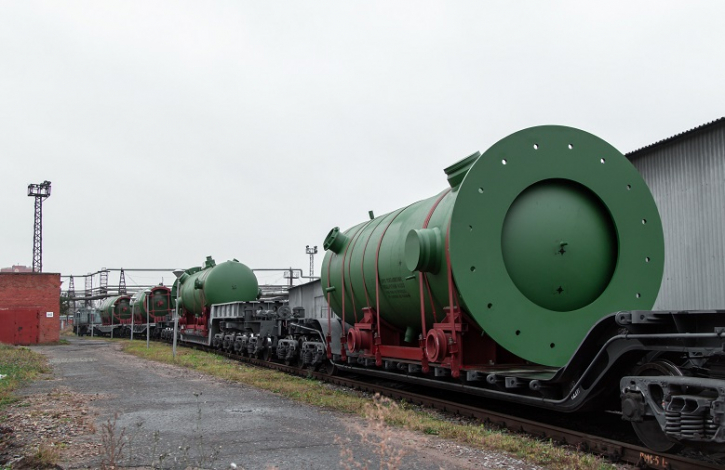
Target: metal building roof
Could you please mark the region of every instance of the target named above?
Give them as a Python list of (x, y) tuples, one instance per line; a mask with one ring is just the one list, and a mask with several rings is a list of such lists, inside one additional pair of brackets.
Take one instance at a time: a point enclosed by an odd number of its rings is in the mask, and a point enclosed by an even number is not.
[(642, 154), (673, 142), (674, 141), (687, 137), (721, 126), (725, 125), (725, 117), (722, 117), (713, 121), (683, 132), (630, 152), (626, 153), (626, 155), (630, 160), (636, 158)]

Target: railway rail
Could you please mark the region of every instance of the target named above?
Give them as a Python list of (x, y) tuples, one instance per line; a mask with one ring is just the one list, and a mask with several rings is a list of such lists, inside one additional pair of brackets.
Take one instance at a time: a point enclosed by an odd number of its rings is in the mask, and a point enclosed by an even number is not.
[(192, 348), (221, 355), (248, 364), (277, 370), (294, 375), (312, 377), (336, 385), (371, 393), (378, 393), (389, 398), (400, 400), (448, 413), (476, 419), (485, 424), (489, 424), (515, 432), (522, 432), (538, 438), (572, 446), (583, 451), (602, 456), (614, 463), (625, 463), (644, 469), (669, 470), (723, 470), (723, 463), (710, 462), (681, 455), (653, 452), (649, 449), (629, 443), (614, 440), (508, 414), (490, 410), (477, 406), (463, 404), (365, 381), (338, 375), (332, 375), (329, 370), (317, 371), (251, 357), (222, 352), (213, 348), (196, 344), (188, 344)]

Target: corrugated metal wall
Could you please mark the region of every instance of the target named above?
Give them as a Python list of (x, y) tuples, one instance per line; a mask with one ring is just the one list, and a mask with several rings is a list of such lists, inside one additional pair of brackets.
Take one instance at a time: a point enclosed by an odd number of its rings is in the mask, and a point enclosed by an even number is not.
[(699, 132), (686, 135), (650, 149), (635, 152), (628, 155), (651, 189), (662, 217), (665, 239), (665, 269), (662, 286), (654, 308), (658, 310), (681, 309), (725, 309), (725, 124)]

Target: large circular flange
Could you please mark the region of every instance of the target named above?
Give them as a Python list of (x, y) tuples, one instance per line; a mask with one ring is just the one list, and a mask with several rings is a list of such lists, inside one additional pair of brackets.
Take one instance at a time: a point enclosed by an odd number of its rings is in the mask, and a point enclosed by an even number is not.
[(577, 129), (560, 126), (540, 126), (519, 131), (497, 142), (476, 161), (461, 184), (452, 214), (450, 233), (450, 256), (455, 282), (466, 309), (487, 334), (502, 346), (525, 360), (556, 367), (564, 366), (592, 326), (601, 318), (619, 310), (652, 308), (659, 290), (664, 266), (664, 241), (659, 213), (645, 182), (624, 155), (598, 137)]

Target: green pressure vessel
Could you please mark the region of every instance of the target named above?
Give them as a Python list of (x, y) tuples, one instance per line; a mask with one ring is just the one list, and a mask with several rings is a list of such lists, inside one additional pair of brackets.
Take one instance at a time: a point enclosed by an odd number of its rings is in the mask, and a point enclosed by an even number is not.
[(120, 295), (104, 299), (99, 307), (99, 311), (101, 316), (102, 322), (105, 324), (118, 323), (122, 320), (127, 320), (131, 318), (130, 296), (126, 295)]
[[(428, 289), (440, 322), (451, 295), (488, 336), (517, 356), (535, 363), (557, 367), (565, 365), (590, 328), (601, 318), (618, 310), (650, 309), (659, 291), (664, 264), (664, 239), (658, 210), (644, 180), (623, 154), (603, 140), (581, 130), (560, 126), (542, 126), (522, 130), (497, 142), (483, 154), (475, 154), (445, 169), (450, 187), (435, 196), (361, 223), (344, 232), (335, 227), (328, 235), (323, 246), (327, 251), (322, 268), (322, 286), (329, 294), (331, 308), (341, 315), (344, 302), (346, 322), (361, 320), (363, 307), (379, 308), (380, 318), (416, 337), (421, 333), (420, 295), (418, 273), (425, 273), (426, 325), (429, 329), (434, 319)], [(449, 292), (449, 270), (454, 290)]]
[(250, 268), (236, 260), (227, 261), (217, 265), (211, 257), (207, 257), (204, 267), (198, 267), (187, 269), (176, 282), (172, 291), (172, 297), (175, 298), (177, 285), (180, 281), (179, 302), (179, 307), (198, 316), (202, 313), (204, 307), (214, 304), (242, 301), (252, 301), (258, 298), (260, 292), (257, 278)]
[(149, 315), (158, 317), (170, 314), (174, 307), (172, 302), (169, 288), (164, 286), (155, 286), (149, 289), (151, 293), (147, 303), (147, 296), (145, 291), (138, 291), (131, 299), (131, 304), (136, 315), (143, 320), (146, 316), (147, 304), (150, 308)]

